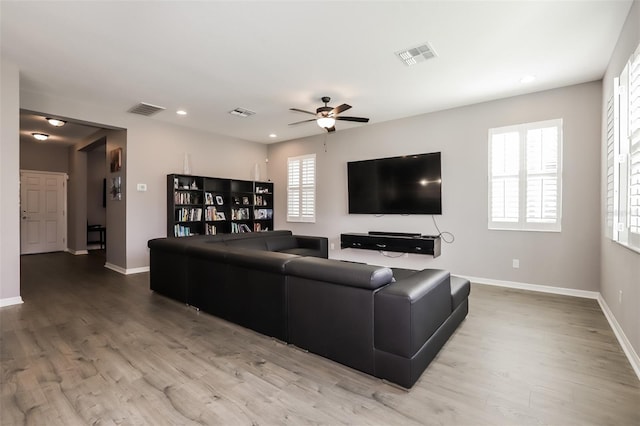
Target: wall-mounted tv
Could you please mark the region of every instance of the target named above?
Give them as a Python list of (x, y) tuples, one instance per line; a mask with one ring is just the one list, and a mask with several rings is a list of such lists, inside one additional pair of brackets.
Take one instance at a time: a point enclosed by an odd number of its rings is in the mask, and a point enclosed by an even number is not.
[(348, 179), (348, 209), (350, 214), (442, 214), (441, 179), (441, 152), (350, 162), (347, 163)]

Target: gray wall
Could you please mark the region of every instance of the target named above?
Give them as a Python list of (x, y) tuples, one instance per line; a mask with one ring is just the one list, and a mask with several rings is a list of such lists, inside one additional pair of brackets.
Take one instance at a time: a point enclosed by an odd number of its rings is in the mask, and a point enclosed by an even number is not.
[(19, 83), (19, 68), (13, 63), (3, 58), (0, 62), (0, 201), (0, 258), (0, 305), (6, 303), (16, 303), (20, 298), (20, 290), (19, 259), (20, 249), (19, 188), (20, 184), (19, 171), (19, 110), (20, 106)]
[[(601, 294), (636, 352), (636, 358), (640, 352), (640, 288), (640, 254), (632, 251), (614, 242), (605, 236), (606, 216), (606, 136), (603, 130), (601, 150), (602, 154), (601, 179), (602, 194), (601, 199), (602, 235), (601, 266)], [(606, 101), (612, 92), (613, 78), (619, 75), (629, 57), (634, 51), (640, 42), (640, 2), (635, 0), (632, 7), (603, 80), (603, 101), (601, 120), (606, 124)], [(622, 291), (623, 296), (620, 303), (618, 294)], [(607, 125), (602, 125), (605, 130)]]
[(68, 147), (66, 146), (27, 140), (22, 140), (20, 143), (20, 169), (25, 170), (32, 170), (53, 172), (68, 173), (69, 169), (69, 162)]
[[(126, 206), (125, 219), (114, 222), (107, 207), (108, 246), (106, 261), (132, 271), (149, 266), (147, 241), (152, 238), (166, 236), (166, 175), (170, 173), (182, 173), (184, 153), (191, 153), (192, 173), (196, 175), (250, 179), (253, 163), (262, 165), (261, 176), (267, 179), (265, 161), (267, 149), (265, 145), (157, 121), (151, 117), (145, 117), (120, 111), (109, 110), (97, 105), (39, 93), (22, 92), (20, 103), (22, 108), (42, 113), (66, 117), (95, 124), (99, 127), (114, 127), (126, 129), (125, 169), (126, 181), (123, 191), (125, 199), (118, 206)], [(114, 226), (126, 227), (120, 241), (112, 242), (111, 235)], [(120, 247), (125, 256), (121, 259), (110, 259), (111, 247)], [(72, 154), (69, 161), (70, 174), (74, 172), (74, 166), (80, 166), (81, 159)], [(84, 193), (85, 220), (76, 226), (86, 227), (86, 186), (82, 188), (79, 182), (77, 190)], [(147, 192), (136, 191), (137, 183), (147, 184)], [(185, 120), (185, 127), (189, 125), (187, 116)], [(75, 238), (79, 245), (82, 239)], [(168, 114), (172, 112), (166, 111), (161, 114)], [(82, 203), (78, 201), (79, 210)]]
[[(329, 252), (331, 257), (406, 268), (444, 268), (457, 274), (490, 279), (594, 291), (599, 291), (599, 192), (601, 83), (594, 82), (407, 118), (366, 126), (269, 146), (269, 174), (276, 186), (276, 228), (291, 229), (300, 234), (315, 234), (327, 236), (336, 247)], [(561, 233), (502, 231), (487, 230), (487, 152), (489, 128), (554, 118), (564, 118), (563, 220)], [(452, 232), (457, 240), (451, 245), (444, 244), (440, 258), (421, 255), (395, 258), (386, 257), (374, 251), (339, 249), (339, 234), (345, 232), (389, 231), (437, 234), (430, 216), (421, 215), (409, 216), (347, 215), (346, 165), (348, 161), (437, 151), (442, 152), (443, 188), (443, 215), (436, 217), (441, 230)], [(285, 219), (286, 199), (286, 157), (316, 152), (317, 158), (317, 222), (313, 224), (286, 223)], [(520, 260), (520, 269), (511, 268), (514, 257)]]

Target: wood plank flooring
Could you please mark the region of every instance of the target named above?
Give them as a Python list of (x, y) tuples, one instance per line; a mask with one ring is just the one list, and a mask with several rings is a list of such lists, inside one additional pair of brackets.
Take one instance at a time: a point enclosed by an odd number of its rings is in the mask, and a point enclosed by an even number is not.
[(412, 425), (640, 425), (640, 385), (596, 301), (478, 285), (473, 285), (469, 315), (413, 388), (408, 392), (369, 376), (195, 310), (149, 291), (148, 274), (123, 276), (102, 267), (104, 259), (94, 255), (78, 256), (62, 253), (21, 257), (23, 305), (0, 308), (0, 350), (1, 370), (0, 419), (1, 425), (305, 425), (309, 424)]

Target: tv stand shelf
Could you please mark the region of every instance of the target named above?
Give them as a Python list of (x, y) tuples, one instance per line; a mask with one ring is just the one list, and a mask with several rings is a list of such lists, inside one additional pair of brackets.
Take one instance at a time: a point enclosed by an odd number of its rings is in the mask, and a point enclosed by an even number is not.
[(341, 249), (350, 248), (381, 251), (397, 252), (417, 254), (431, 255), (435, 258), (441, 254), (441, 239), (437, 236), (404, 236), (396, 234), (385, 235), (378, 233), (373, 234), (351, 233), (341, 234)]

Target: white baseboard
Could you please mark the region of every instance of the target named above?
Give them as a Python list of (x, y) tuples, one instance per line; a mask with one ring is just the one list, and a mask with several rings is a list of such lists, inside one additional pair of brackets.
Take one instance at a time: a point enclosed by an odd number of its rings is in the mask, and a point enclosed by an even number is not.
[(126, 269), (116, 265), (107, 262), (104, 266), (106, 268), (114, 271), (124, 275), (135, 274), (140, 273), (149, 272), (150, 269), (149, 266), (143, 267)]
[(640, 358), (636, 352), (610, 309), (600, 293), (598, 297), (598, 302), (603, 312), (614, 332), (622, 348), (630, 362), (638, 378), (640, 379)]
[(600, 293), (596, 291), (590, 291), (542, 285), (499, 280), (484, 278), (464, 276), (460, 276), (467, 279), (474, 284), (482, 284), (519, 289), (539, 292), (563, 295), (597, 300), (600, 295)]
[(73, 255), (88, 255), (88, 250), (74, 250), (67, 248), (66, 251)]
[(0, 299), (0, 308), (3, 307), (15, 305), (24, 303), (21, 297), (19, 296), (15, 297)]
[(491, 285), (532, 291), (555, 294), (571, 296), (597, 300), (605, 317), (607, 320), (639, 380), (640, 378), (640, 358), (631, 344), (600, 292), (588, 291), (557, 287), (490, 279), (484, 278), (464, 276), (459, 276), (467, 279), (474, 284)]

